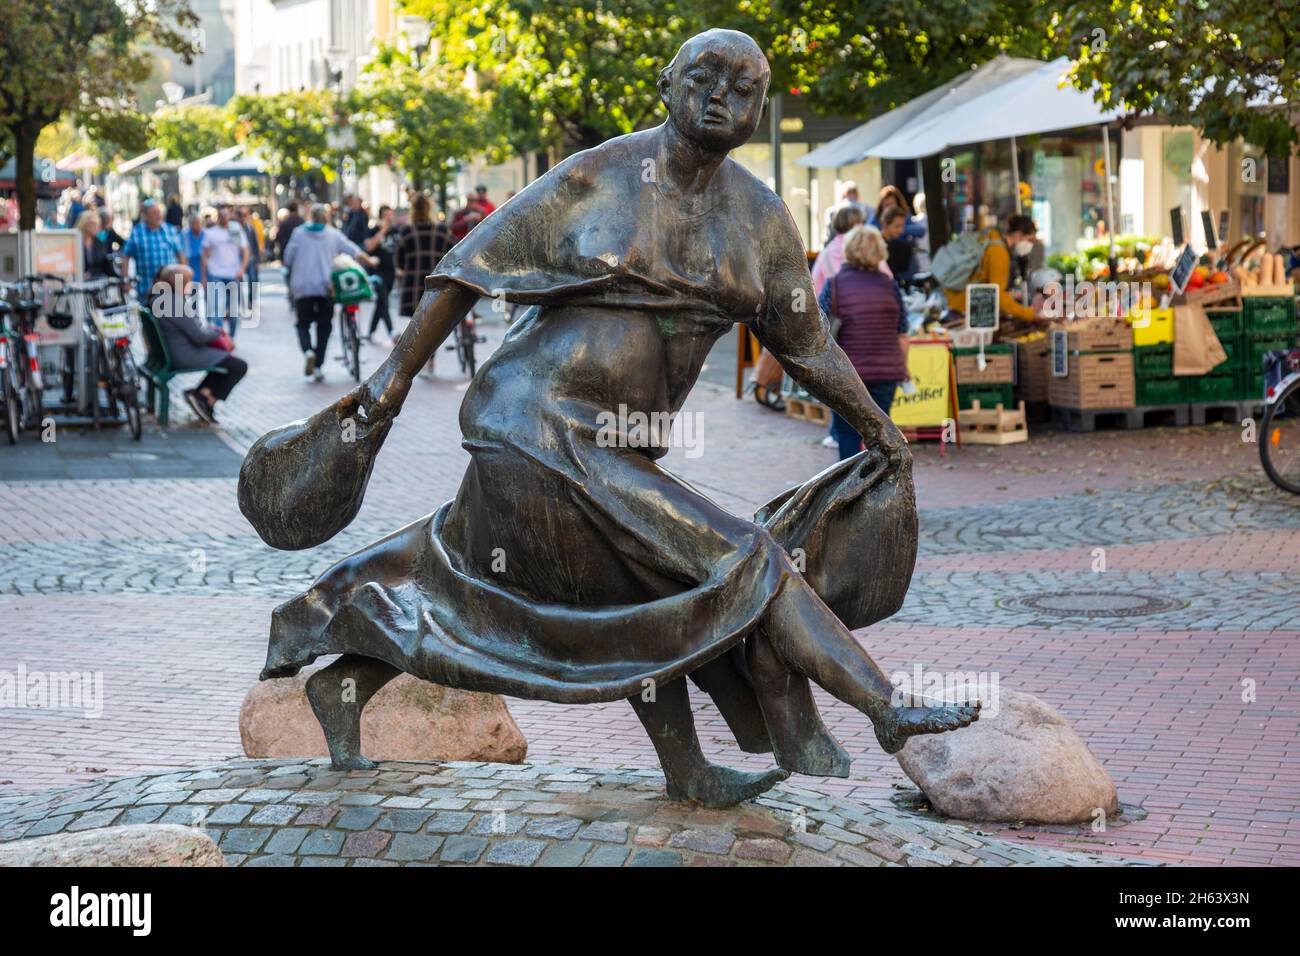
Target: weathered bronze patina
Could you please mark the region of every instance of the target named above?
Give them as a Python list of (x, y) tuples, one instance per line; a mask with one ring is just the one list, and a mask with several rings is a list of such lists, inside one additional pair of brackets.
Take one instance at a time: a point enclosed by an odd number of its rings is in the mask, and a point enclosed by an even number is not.
[[(688, 41), (657, 81), (669, 118), (657, 128), (623, 136), (563, 161), (490, 216), (444, 259), (391, 356), (363, 387), (313, 418), (272, 431), (250, 450), (240, 480), (240, 507), (268, 544), (287, 549), (317, 546), (347, 525), (359, 507), (372, 463), (420, 368), (480, 295), (531, 305), (471, 383), (459, 415), (471, 462), (455, 501), (331, 567), (307, 592), (275, 610), (264, 678), (289, 675), (322, 655), (343, 655), (309, 680), (308, 690), (337, 767), (362, 767), (359, 714), (372, 693), (401, 671), (449, 686), (566, 703), (629, 700), (652, 740), (673, 797), (722, 807), (756, 795), (791, 772), (847, 776), (851, 759), (820, 722), (809, 681), (870, 716), (882, 747), (895, 753), (910, 735), (950, 730), (976, 720), (977, 706), (891, 707), (891, 684), (849, 632), (895, 613), (910, 582), (917, 542), (910, 456), (898, 431), (875, 407), (816, 306), (800, 237), (780, 198), (727, 156), (752, 135), (762, 111), (770, 70), (761, 50), (744, 34), (714, 29)], [(748, 325), (798, 382), (845, 417), (866, 439), (866, 449), (771, 503), (751, 521), (729, 513), (655, 463), (668, 449), (609, 432), (609, 412), (678, 413), (713, 343), (737, 321)], [(750, 774), (710, 764), (697, 742), (686, 686), (687, 675), (715, 701), (743, 751), (774, 753), (776, 769)]]

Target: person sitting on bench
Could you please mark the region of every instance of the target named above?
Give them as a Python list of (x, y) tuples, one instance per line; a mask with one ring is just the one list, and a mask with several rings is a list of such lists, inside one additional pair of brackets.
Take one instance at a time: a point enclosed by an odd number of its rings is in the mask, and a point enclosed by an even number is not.
[(187, 265), (172, 264), (162, 268), (155, 280), (151, 302), (167, 352), (176, 371), (220, 367), (224, 372), (210, 371), (197, 386), (184, 392), (184, 397), (197, 416), (207, 424), (216, 424), (214, 408), (217, 401), (225, 400), (248, 371), (248, 363), (216, 344), (226, 338), (222, 329), (200, 324), (191, 313), (193, 309), (194, 273)]

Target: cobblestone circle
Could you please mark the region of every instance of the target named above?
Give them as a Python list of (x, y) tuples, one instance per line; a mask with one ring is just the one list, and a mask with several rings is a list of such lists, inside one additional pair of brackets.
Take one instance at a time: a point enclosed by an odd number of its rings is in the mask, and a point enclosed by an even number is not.
[(417, 865), (645, 867), (718, 866), (1077, 866), (1154, 864), (1086, 853), (1011, 844), (963, 826), (954, 826), (803, 789), (785, 782), (756, 801), (722, 812), (667, 800), (660, 772), (646, 769), (603, 770), (547, 765), (514, 765), (475, 763), (384, 763), (375, 771), (340, 773), (323, 761), (231, 761), (204, 769), (156, 773), (0, 801), (0, 842), (125, 824), (170, 823), (202, 827), (217, 842), (230, 866), (390, 866)]

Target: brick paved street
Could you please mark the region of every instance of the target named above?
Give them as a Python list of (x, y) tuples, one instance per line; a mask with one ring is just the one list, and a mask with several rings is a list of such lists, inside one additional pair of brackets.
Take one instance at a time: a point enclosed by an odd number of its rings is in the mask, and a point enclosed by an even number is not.
[[(1300, 562), (1300, 503), (1270, 488), (1236, 426), (1087, 435), (1038, 434), (1025, 446), (914, 449), (922, 541), (917, 573), (903, 612), (859, 636), (885, 668), (996, 673), (1001, 685), (1037, 694), (1063, 712), (1113, 775), (1128, 813), (1104, 834), (1073, 828), (979, 828), (1022, 847), (1080, 847), (1117, 858), (1245, 864), (1300, 863), (1300, 605), (1295, 596)], [(261, 325), (240, 330), (239, 346), (253, 370), (220, 413), (219, 434), (197, 426), (177, 394), (171, 437), (147, 436), (147, 442), (191, 442), (183, 452), (75, 473), (77, 432), (61, 431), (56, 448), (25, 448), (22, 471), (1, 469), (0, 518), (0, 670), (102, 672), (103, 714), (18, 707), (2, 712), (0, 794), (17, 795), (177, 767), (198, 767), (239, 756), (238, 705), (262, 665), (270, 611), (338, 557), (431, 510), (454, 494), (465, 465), (455, 412), (466, 385), (450, 352), (439, 353), (437, 379), (420, 379), (377, 464), (365, 505), (352, 526), (322, 548), (276, 553), (259, 542), (235, 505), (235, 479), (220, 463), (273, 426), (312, 413), (347, 390), (339, 364), (322, 385), (305, 381), (287, 313), (273, 278)], [(702, 426), (703, 454), (671, 451), (667, 466), (728, 508), (742, 514), (833, 462), (817, 428), (733, 399), (716, 365), (686, 405)], [(650, 746), (626, 703), (575, 707), (511, 700), (510, 707), (529, 742), (531, 764), (604, 768), (657, 768)], [(856, 758), (851, 780), (791, 779), (791, 785), (934, 824), (891, 803), (911, 783), (877, 745), (865, 717), (819, 694), (828, 725)], [(712, 705), (696, 698), (702, 740), (711, 755), (734, 766), (766, 767), (769, 758), (740, 755)], [(61, 470), (39, 472), (32, 452), (58, 452)], [(129, 440), (100, 435), (95, 446), (131, 452)], [(488, 350), (501, 338), (501, 325), (484, 324)], [(370, 368), (382, 353), (376, 346), (364, 354)]]

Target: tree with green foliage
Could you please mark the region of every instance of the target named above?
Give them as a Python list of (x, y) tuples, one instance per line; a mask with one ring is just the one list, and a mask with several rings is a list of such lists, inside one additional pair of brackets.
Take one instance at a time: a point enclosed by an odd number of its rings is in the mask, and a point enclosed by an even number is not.
[(161, 107), (152, 118), (152, 131), (150, 139), (154, 148), (161, 148), (168, 161), (191, 162), (233, 145), (234, 135), (230, 115), (224, 108), (208, 104), (185, 104)]
[(1264, 149), (1270, 155), (1288, 155), (1300, 142), (1300, 132), (1290, 114), (1300, 97), (1300, 31), (1279, 6), (1252, 0), (1142, 0), (1081, 0), (1060, 4), (1062, 24), (1073, 44), (1066, 52), (1076, 59), (1072, 79), (1081, 90), (1095, 89), (1098, 102), (1163, 117), (1173, 124), (1193, 126), (1212, 142), (1223, 144), (1239, 138)]
[(391, 161), (401, 168), (416, 188), (436, 187), (444, 196), (447, 183), (462, 162), (485, 152), (499, 158), (505, 154), (504, 137), (493, 130), (485, 95), (472, 92), (433, 62), (421, 67), (413, 53), (386, 46), (377, 51), (350, 95), (351, 122), (356, 135), (357, 155), (379, 163)]
[(696, 26), (694, 5), (673, 0), (628, 0), (616, 4), (595, 0), (575, 0), (562, 4), (544, 0), (482, 0), (469, 6), (457, 0), (407, 0), (405, 9), (432, 21), (441, 62), (456, 73), (473, 73), (493, 98), (492, 108), (514, 151), (521, 153), (554, 147), (566, 150), (582, 149), (656, 122), (660, 107), (655, 88), (656, 74)]
[(330, 145), (329, 131), (336, 125), (336, 113), (339, 102), (334, 92), (322, 90), (303, 90), (272, 94), (239, 95), (228, 104), (237, 140), (260, 150), (271, 175), (301, 177), (321, 177), (332, 182), (341, 157)]
[(133, 123), (134, 106), (121, 93), (150, 75), (155, 49), (164, 48), (189, 56), (191, 47), (189, 30), (199, 22), (185, 0), (5, 0), (0, 6), (0, 123), (14, 143), (21, 230), (34, 229), (36, 213), (34, 150), (41, 132), (69, 112), (76, 114), (93, 141), (118, 137), (130, 139), (139, 130)]

